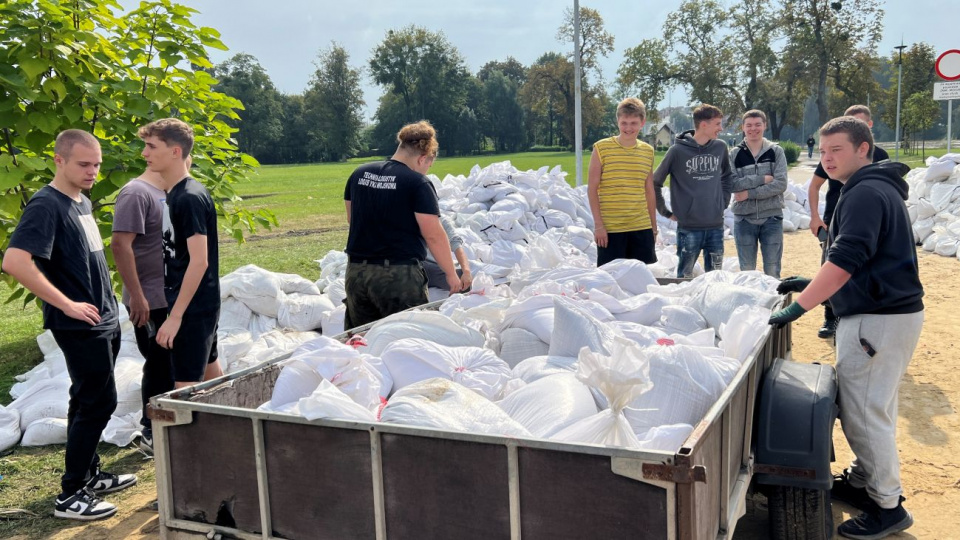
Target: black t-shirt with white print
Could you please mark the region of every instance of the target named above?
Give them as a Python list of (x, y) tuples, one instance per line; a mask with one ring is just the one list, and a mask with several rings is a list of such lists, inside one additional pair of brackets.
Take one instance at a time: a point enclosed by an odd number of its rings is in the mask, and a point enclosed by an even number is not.
[(345, 186), (344, 201), (351, 201), (351, 217), (346, 252), (352, 257), (368, 259), (412, 259), (423, 260), (426, 255), (426, 246), (414, 213), (439, 215), (437, 195), (432, 183), (425, 176), (394, 160), (363, 164), (351, 174)]
[(220, 301), (217, 215), (214, 201), (204, 186), (189, 176), (169, 190), (166, 200), (167, 207), (164, 219), (163, 241), (164, 245), (165, 289), (168, 306), (172, 309), (177, 299), (190, 259), (187, 243), (188, 239), (198, 234), (206, 236), (208, 266), (197, 289), (184, 314), (208, 314), (220, 309)]
[(101, 235), (93, 215), (91, 201), (81, 194), (78, 202), (48, 185), (42, 188), (30, 199), (10, 240), (9, 247), (21, 249), (31, 254), (36, 265), (50, 283), (72, 301), (89, 303), (99, 310), (100, 322), (95, 325), (69, 317), (59, 309), (47, 303), (43, 304), (44, 328), (56, 330), (109, 330), (118, 324), (118, 311), (116, 298), (112, 288)]

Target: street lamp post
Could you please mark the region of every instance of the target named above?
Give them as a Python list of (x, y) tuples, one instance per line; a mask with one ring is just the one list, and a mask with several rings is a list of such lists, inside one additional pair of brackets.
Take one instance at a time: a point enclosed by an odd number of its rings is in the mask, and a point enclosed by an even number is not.
[(576, 178), (576, 186), (581, 186), (583, 177), (582, 140), (581, 86), (580, 43), (580, 23), (579, 0), (574, 0), (574, 72), (575, 100), (575, 140)]
[(902, 70), (902, 51), (905, 47), (902, 42), (900, 46), (895, 47), (898, 51), (898, 86), (897, 101), (896, 124), (896, 128), (895, 139), (896, 143), (895, 156), (895, 161), (899, 161), (900, 137), (900, 126), (901, 104), (901, 92)]

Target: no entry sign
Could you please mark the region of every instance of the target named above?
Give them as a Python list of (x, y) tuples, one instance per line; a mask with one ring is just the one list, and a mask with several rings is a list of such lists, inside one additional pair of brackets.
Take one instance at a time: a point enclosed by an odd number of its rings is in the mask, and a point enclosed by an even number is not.
[(935, 68), (938, 75), (946, 81), (960, 80), (960, 49), (951, 49), (941, 54), (936, 61)]

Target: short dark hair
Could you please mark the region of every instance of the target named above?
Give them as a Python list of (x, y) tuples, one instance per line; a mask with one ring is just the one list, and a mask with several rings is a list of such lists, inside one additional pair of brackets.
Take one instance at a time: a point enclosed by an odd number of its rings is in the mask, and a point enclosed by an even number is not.
[(174, 118), (164, 118), (150, 123), (140, 128), (137, 135), (141, 138), (155, 136), (168, 145), (180, 147), (182, 151), (181, 159), (185, 159), (191, 153), (194, 142), (194, 133), (192, 127), (181, 120)]
[(96, 137), (86, 131), (78, 129), (67, 129), (59, 134), (56, 138), (54, 148), (54, 154), (60, 156), (65, 160), (69, 160), (73, 147), (77, 144), (81, 144), (90, 148), (100, 148), (100, 144)]
[(701, 104), (693, 110), (693, 119), (695, 128), (698, 127), (701, 122), (718, 118), (722, 118), (723, 114), (719, 108), (708, 104)]
[(618, 104), (616, 112), (616, 117), (619, 119), (622, 115), (639, 116), (641, 120), (645, 120), (646, 116), (645, 104), (639, 99), (635, 97), (627, 97)]
[(849, 139), (853, 143), (854, 149), (858, 148), (865, 142), (869, 144), (867, 157), (872, 159), (874, 148), (874, 139), (869, 125), (865, 122), (852, 116), (844, 116), (832, 119), (822, 126), (819, 131), (821, 138), (826, 135), (831, 135), (839, 133), (846, 133)]
[(766, 114), (762, 111), (758, 109), (752, 109), (745, 112), (742, 117), (742, 122), (744, 122), (749, 118), (760, 118), (766, 126), (767, 122), (767, 118)]
[(849, 107), (844, 111), (844, 116), (853, 116), (858, 114), (865, 115), (867, 118), (872, 120), (872, 115), (871, 111), (869, 107), (864, 105), (857, 104)]

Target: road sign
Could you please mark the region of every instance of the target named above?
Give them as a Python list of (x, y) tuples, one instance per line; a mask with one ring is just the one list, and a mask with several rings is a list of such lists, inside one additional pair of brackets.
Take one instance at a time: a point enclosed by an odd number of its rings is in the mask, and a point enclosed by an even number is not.
[(952, 100), (956, 99), (960, 100), (960, 81), (950, 82), (934, 83), (933, 99), (940, 101)]
[(936, 61), (935, 68), (938, 75), (942, 78), (948, 81), (952, 81), (960, 79), (960, 49), (954, 49), (946, 51), (939, 56)]

